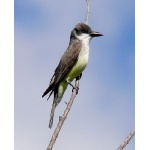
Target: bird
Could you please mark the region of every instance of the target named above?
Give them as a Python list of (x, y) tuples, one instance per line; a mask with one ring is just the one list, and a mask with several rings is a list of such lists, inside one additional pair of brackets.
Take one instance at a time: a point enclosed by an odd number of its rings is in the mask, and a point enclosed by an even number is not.
[(56, 107), (60, 102), (67, 88), (68, 84), (72, 85), (71, 83), (75, 78), (80, 77), (81, 77), (82, 73), (86, 67), (88, 63), (89, 57), (89, 53), (90, 49), (89, 48), (89, 44), (92, 38), (95, 37), (103, 36), (104, 35), (100, 33), (92, 30), (91, 27), (84, 23), (78, 23), (71, 32), (69, 45), (67, 49), (62, 56), (57, 67), (56, 68), (53, 75), (51, 79), (48, 87), (45, 91), (42, 96), (42, 98), (49, 93), (49, 97), (46, 99), (48, 100), (52, 94), (53, 93), (54, 93), (54, 97), (51, 110), (49, 125), (49, 128), (52, 128), (54, 115), (55, 109)]

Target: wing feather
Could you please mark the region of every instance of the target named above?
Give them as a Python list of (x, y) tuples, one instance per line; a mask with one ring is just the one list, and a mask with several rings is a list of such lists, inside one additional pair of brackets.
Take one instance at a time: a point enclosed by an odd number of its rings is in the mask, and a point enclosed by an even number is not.
[(63, 55), (56, 69), (55, 70), (54, 74), (50, 81), (49, 86), (46, 90), (42, 96), (43, 97), (51, 91), (50, 95), (52, 94), (56, 87), (57, 89), (59, 84), (62, 81), (70, 70), (75, 64), (77, 62), (78, 56), (80, 52), (82, 46), (80, 42), (78, 41), (75, 42), (70, 45), (69, 46), (66, 51)]

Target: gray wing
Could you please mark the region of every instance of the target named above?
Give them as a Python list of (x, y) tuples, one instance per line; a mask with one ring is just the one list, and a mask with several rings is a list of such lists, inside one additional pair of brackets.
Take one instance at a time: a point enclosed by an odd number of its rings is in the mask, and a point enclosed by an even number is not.
[(55, 89), (56, 88), (57, 88), (59, 84), (64, 78), (70, 70), (75, 64), (77, 62), (78, 56), (82, 46), (80, 42), (76, 41), (78, 42), (73, 43), (70, 45), (69, 46), (66, 51), (63, 55), (56, 69), (55, 70), (53, 77), (51, 79), (49, 86), (43, 94), (42, 97), (43, 97), (50, 92), (51, 92), (50, 95), (52, 94)]

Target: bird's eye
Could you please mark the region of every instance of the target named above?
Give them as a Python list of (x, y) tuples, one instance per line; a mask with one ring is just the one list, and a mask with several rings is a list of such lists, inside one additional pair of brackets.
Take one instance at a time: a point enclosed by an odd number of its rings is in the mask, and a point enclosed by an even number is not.
[(82, 30), (83, 33), (88, 33), (88, 31), (86, 30)]

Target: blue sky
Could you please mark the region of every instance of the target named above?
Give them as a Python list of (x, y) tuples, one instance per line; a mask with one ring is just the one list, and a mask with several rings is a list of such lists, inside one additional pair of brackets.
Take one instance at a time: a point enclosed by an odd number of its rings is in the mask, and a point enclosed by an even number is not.
[[(90, 56), (89, 63), (83, 74), (80, 84), (80, 89), (72, 108), (54, 147), (54, 150), (58, 150), (62, 149), (69, 150), (84, 149), (89, 150), (93, 149), (98, 150), (108, 150), (117, 148), (134, 127), (134, 79), (134, 57), (135, 53), (134, 32), (135, 25), (134, 18), (134, 1), (123, 1), (101, 0), (91, 1), (89, 26), (94, 30), (103, 33), (103, 37), (92, 39), (90, 46)], [(52, 97), (46, 102), (46, 98), (42, 99), (41, 96), (48, 85), (50, 79), (58, 63), (61, 56), (66, 49), (69, 42), (70, 32), (78, 22), (84, 22), (86, 8), (85, 1), (77, 0), (76, 1), (70, 0), (63, 1), (63, 3), (55, 1), (30, 0), (22, 1), (16, 0), (15, 3), (15, 150), (26, 150), (35, 149), (37, 150), (46, 149), (59, 117), (63, 112), (65, 108), (65, 101), (69, 100), (71, 93), (71, 87), (68, 88), (61, 102), (56, 110), (53, 127), (50, 131), (48, 127), (49, 117), (52, 101)], [(128, 144), (126, 150), (134, 150), (134, 139)]]

